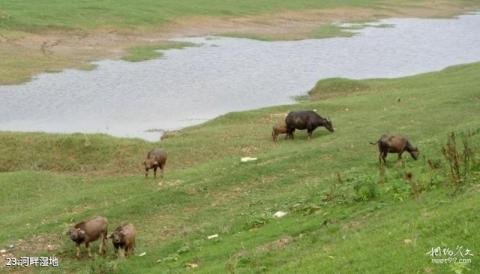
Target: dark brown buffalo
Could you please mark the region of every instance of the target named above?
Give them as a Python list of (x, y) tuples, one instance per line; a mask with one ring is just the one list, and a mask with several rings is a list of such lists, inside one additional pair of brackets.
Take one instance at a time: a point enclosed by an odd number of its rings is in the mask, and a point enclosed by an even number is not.
[(296, 129), (301, 130), (307, 130), (308, 134), (308, 138), (310, 139), (314, 130), (318, 127), (324, 127), (331, 132), (334, 132), (334, 127), (333, 129), (332, 123), (328, 118), (324, 118), (319, 115), (313, 111), (296, 111), (288, 113), (288, 114), (285, 120), (287, 127), (287, 138), (294, 139), (294, 132)]
[(407, 151), (411, 155), (414, 160), (417, 160), (419, 154), (419, 150), (410, 143), (408, 139), (400, 135), (396, 134), (383, 134), (377, 142), (369, 144), (373, 145), (378, 144), (379, 154), (379, 162), (386, 163), (386, 158), (389, 153), (398, 153), (398, 158), (400, 161), (403, 152)]
[(99, 248), (99, 254), (106, 254), (105, 243), (107, 236), (108, 222), (106, 218), (98, 216), (88, 220), (78, 223), (67, 231), (67, 235), (71, 238), (70, 239), (76, 243), (76, 254), (77, 258), (80, 257), (80, 246), (83, 242), (88, 252), (88, 256), (91, 257), (92, 256), (90, 251), (89, 244), (94, 241), (102, 237), (102, 241)]
[(156, 174), (157, 168), (160, 168), (161, 172), (161, 178), (162, 176), (163, 178), (165, 165), (167, 160), (167, 156), (166, 152), (160, 149), (153, 149), (147, 153), (146, 159), (144, 160), (145, 172), (145, 177), (148, 177), (148, 173), (149, 169), (153, 169), (154, 171), (154, 176), (156, 179)]

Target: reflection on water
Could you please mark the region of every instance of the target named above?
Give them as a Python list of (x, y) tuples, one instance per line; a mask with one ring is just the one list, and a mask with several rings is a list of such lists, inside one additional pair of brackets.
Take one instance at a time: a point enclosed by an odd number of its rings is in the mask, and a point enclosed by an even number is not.
[(392, 24), (393, 28), (379, 28), (371, 27), (361, 30), (355, 37), (281, 42), (268, 42), (231, 38), (188, 38), (178, 39), (199, 43), (203, 46), (165, 52), (165, 58), (137, 63), (109, 60), (97, 62), (98, 68), (92, 71), (67, 70), (57, 74), (42, 74), (33, 81), (26, 84), (14, 86), (0, 86), (0, 130), (63, 132), (100, 132), (120, 136), (158, 140), (160, 133), (158, 129), (176, 129), (199, 123), (224, 113), (292, 102), (292, 96), (303, 94), (321, 78), (338, 77), (359, 78), (395, 77), (436, 70), (456, 64), (480, 61), (480, 13), (452, 19), (395, 19), (381, 20), (380, 24)]

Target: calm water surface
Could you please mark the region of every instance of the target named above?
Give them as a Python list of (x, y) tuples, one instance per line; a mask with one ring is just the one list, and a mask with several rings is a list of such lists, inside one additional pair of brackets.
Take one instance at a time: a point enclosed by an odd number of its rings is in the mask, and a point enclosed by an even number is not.
[(392, 24), (392, 28), (381, 28), (369, 27), (360, 31), (355, 37), (281, 42), (264, 42), (245, 39), (227, 38), (187, 38), (177, 39), (198, 43), (202, 46), (164, 52), (164, 58), (136, 63), (109, 60), (97, 62), (98, 68), (92, 71), (66, 70), (60, 73), (41, 75), (29, 83), (12, 86), (0, 86), (0, 130), (27, 131), (104, 133), (125, 137), (138, 137), (152, 141), (158, 140), (160, 133), (146, 131), (150, 129), (171, 130), (197, 124), (227, 112), (251, 109), (293, 102), (292, 96), (305, 94), (319, 79), (334, 77), (346, 77), (355, 79), (405, 76), (444, 68), (451, 65), (480, 61), (480, 12), (451, 19), (389, 19), (380, 21), (381, 24)]

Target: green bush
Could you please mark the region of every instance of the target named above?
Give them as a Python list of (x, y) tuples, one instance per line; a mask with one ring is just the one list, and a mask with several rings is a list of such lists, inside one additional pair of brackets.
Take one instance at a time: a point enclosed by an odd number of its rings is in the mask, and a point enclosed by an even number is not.
[(368, 201), (373, 199), (377, 197), (379, 193), (378, 184), (377, 186), (377, 181), (375, 180), (371, 177), (367, 175), (362, 175), (364, 176), (360, 176), (356, 179), (355, 179), (353, 187), (355, 195), (354, 199), (357, 201)]

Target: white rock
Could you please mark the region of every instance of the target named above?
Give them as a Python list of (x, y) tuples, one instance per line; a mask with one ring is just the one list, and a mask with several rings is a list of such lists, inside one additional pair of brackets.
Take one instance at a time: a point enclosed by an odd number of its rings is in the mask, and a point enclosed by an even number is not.
[(287, 215), (289, 213), (282, 211), (277, 211), (273, 216), (277, 218), (281, 218)]
[(144, 252), (140, 254), (137, 256), (141, 257), (146, 255), (146, 252)]
[(215, 234), (207, 236), (207, 239), (211, 240), (210, 239), (218, 238), (219, 235), (218, 234)]
[(186, 266), (190, 268), (198, 268), (198, 264), (194, 263), (187, 263)]
[(6, 253), (6, 251), (7, 250), (4, 249), (0, 250), (0, 253)]
[(250, 157), (242, 157), (241, 160), (241, 162), (243, 162), (256, 161), (257, 159), (258, 158)]

